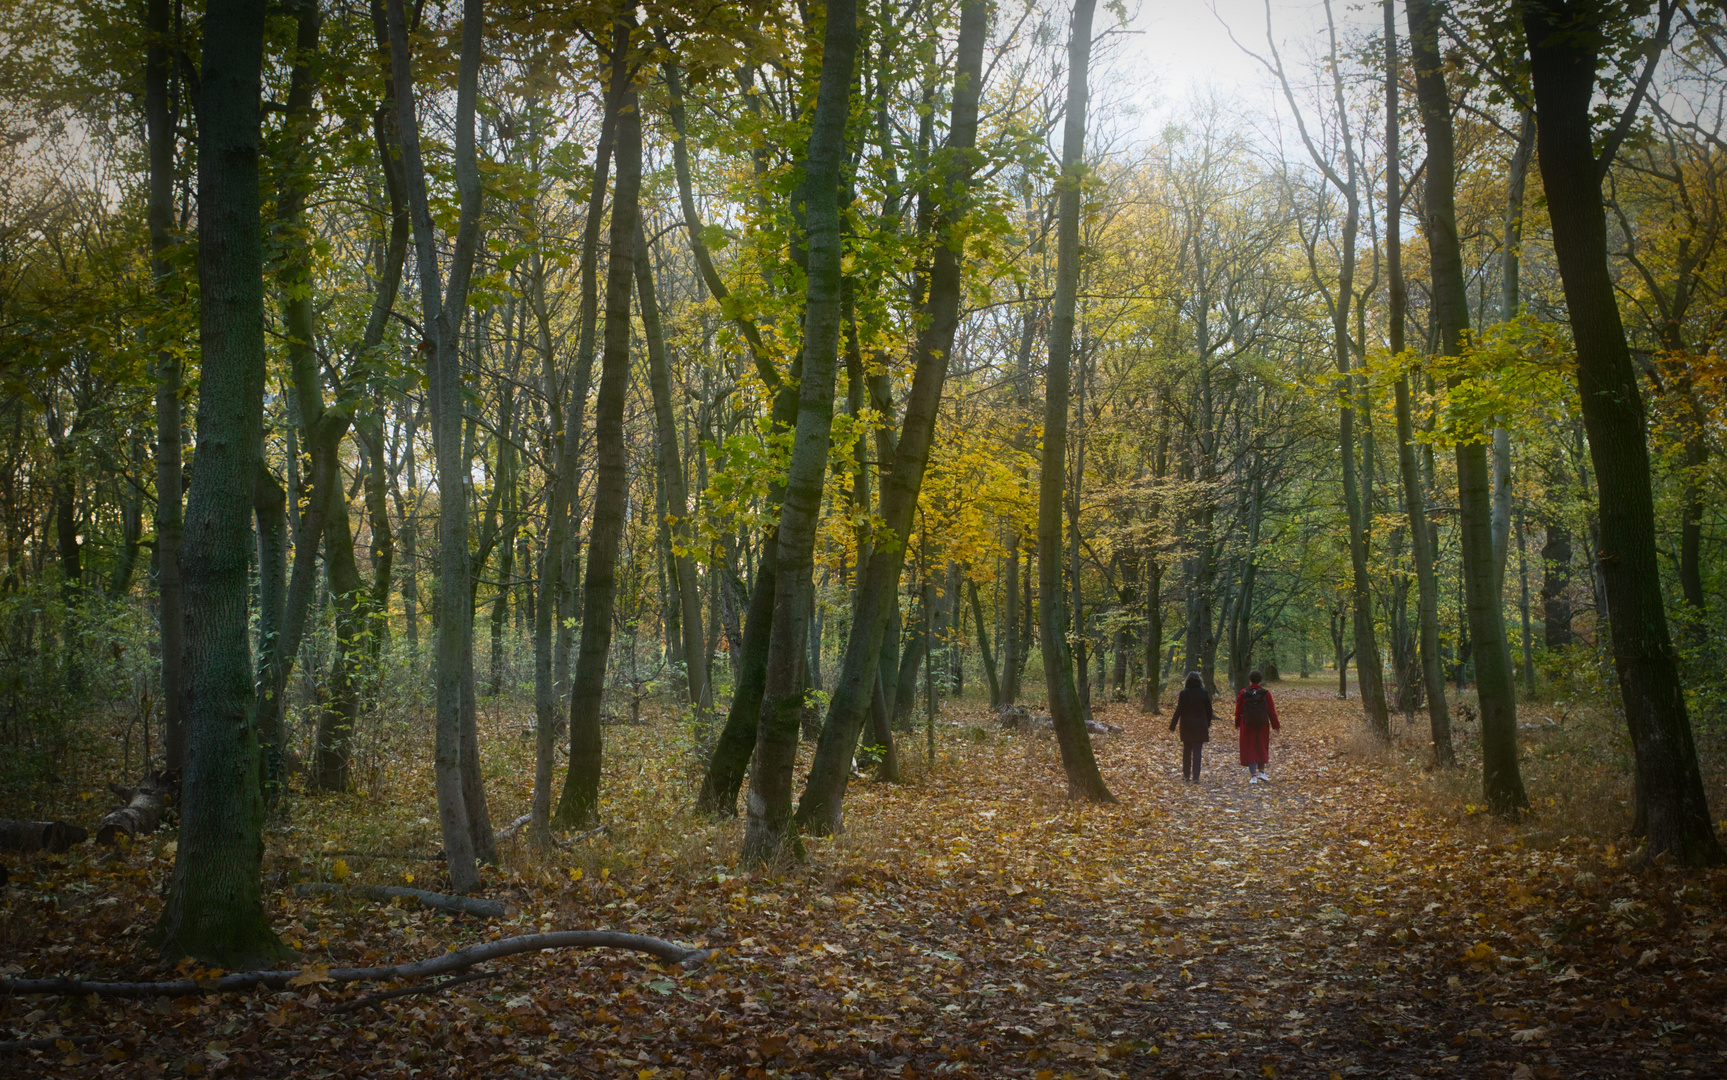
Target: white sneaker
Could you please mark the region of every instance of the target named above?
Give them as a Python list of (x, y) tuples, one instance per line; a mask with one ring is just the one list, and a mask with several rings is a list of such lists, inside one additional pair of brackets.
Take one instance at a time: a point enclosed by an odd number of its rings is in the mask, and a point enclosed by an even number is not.
[(1260, 782), (1261, 778), (1258, 774), (1254, 774), (1250, 776), (1249, 784), (1256, 784)]
[(1270, 784), (1271, 780), (1268, 773), (1263, 772), (1258, 775), (1258, 779), (1262, 782)]

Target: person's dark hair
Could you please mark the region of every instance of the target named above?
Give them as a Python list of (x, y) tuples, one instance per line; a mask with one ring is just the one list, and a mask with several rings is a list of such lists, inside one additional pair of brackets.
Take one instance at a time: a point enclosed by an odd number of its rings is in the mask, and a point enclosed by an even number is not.
[(1249, 680), (1250, 684), (1257, 684), (1262, 682), (1262, 674), (1260, 670), (1254, 669), (1249, 674)]
[(1186, 675), (1185, 684), (1186, 689), (1203, 689), (1204, 685), (1202, 676), (1197, 672), (1191, 672)]

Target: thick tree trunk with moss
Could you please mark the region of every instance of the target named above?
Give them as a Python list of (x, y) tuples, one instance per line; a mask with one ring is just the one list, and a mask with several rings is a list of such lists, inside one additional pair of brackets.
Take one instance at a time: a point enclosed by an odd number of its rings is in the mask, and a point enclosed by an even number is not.
[[(596, 480), (583, 599), (581, 634), (572, 677), (569, 766), (554, 823), (567, 828), (597, 821), (602, 755), (601, 712), (616, 586), (616, 564), (621, 543), (628, 478), (623, 422), (630, 377), (630, 314), (634, 275), (634, 247), (642, 157), (642, 137), (636, 90), (627, 84), (620, 95), (614, 149), (615, 178), (609, 234), (610, 258), (607, 275), (601, 375), (595, 415)], [(633, 20), (620, 19), (614, 26), (613, 49), (626, 49)]]
[(1057, 223), (1057, 268), (1049, 341), (1038, 515), (1040, 634), (1049, 705), (1067, 779), (1069, 797), (1101, 802), (1114, 802), (1097, 766), (1074, 681), (1067, 635), (1066, 597), (1062, 582), (1063, 545), (1062, 531), (1070, 373), (1079, 273), (1079, 221), (1084, 171), (1083, 152), (1094, 0), (1076, 0), (1070, 29), (1068, 87)]
[(201, 370), (194, 475), (186, 507), (187, 538), (180, 554), (184, 596), (187, 737), (177, 856), (153, 940), (166, 958), (190, 956), (206, 964), (242, 969), (267, 967), (287, 953), (267, 922), (262, 903), (263, 808), (248, 620), (252, 498), (261, 450), (265, 365), (263, 265), (259, 170), (260, 103), (264, 7), (241, 0), (213, 0), (203, 17), (203, 90), (198, 118), (200, 151), (198, 183)]
[(1526, 7), (1524, 18), (1535, 99), (1539, 156), (1555, 249), (1577, 352), (1577, 376), (1600, 502), (1600, 556), (1621, 698), (1636, 756), (1638, 789), (1650, 855), (1667, 853), (1682, 865), (1715, 865), (1724, 857), (1713, 827), (1665, 615), (1655, 539), (1653, 499), (1643, 405), (1608, 269), (1606, 226), (1591, 110), (1600, 60), (1595, 33), (1617, 10), (1605, 4), (1550, 0), (1544, 8)]
[[(1467, 617), (1473, 651), (1482, 725), (1483, 785), (1487, 805), (1497, 814), (1511, 814), (1527, 808), (1528, 801), (1519, 770), (1515, 686), (1510, 667), (1493, 547), (1490, 478), (1485, 431), (1455, 432), (1459, 499), (1459, 525)], [(1468, 327), (1467, 295), (1456, 219), (1454, 145), (1450, 101), (1438, 49), (1439, 12), (1431, 0), (1409, 0), (1406, 5), (1419, 110), (1426, 137), (1426, 227), (1431, 259), (1432, 299), (1441, 354), (1459, 356)], [(1426, 537), (1417, 526), (1415, 540), (1419, 545)]]
[(807, 282), (798, 412), (779, 523), (772, 623), (748, 804), (742, 857), (746, 864), (761, 864), (780, 853), (792, 826), (792, 777), (803, 705), (815, 535), (830, 444), (834, 386), (840, 336), (842, 243), (839, 192), (858, 32), (855, 0), (829, 0), (825, 7), (820, 78), (805, 162), (803, 192)]

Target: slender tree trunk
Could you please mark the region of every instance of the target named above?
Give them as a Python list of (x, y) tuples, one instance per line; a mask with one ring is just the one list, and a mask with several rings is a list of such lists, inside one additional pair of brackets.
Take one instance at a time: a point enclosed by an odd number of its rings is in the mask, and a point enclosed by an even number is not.
[(1591, 110), (1599, 59), (1594, 25), (1609, 15), (1607, 8), (1568, 0), (1552, 0), (1543, 7), (1524, 10), (1538, 125), (1539, 156), (1556, 254), (1572, 325), (1583, 414), (1598, 485), (1601, 529), (1600, 564), (1608, 605), (1614, 661), (1637, 764), (1638, 791), (1647, 824), (1647, 852), (1669, 854), (1681, 865), (1714, 865), (1724, 858), (1712, 825), (1663, 604), (1655, 541), (1653, 500), (1642, 402), (1608, 270), (1606, 227), (1600, 185), (1603, 163), (1596, 160)]
[(977, 630), (980, 653), (989, 689), (991, 710), (998, 709), (1002, 704), (1002, 697), (995, 659), (991, 651), (981, 603), (976, 583), (968, 579), (967, 584), (969, 590), (972, 611)]
[(798, 414), (779, 525), (773, 616), (742, 855), (746, 864), (761, 864), (779, 853), (788, 840), (792, 816), (792, 776), (804, 690), (804, 663), (814, 541), (829, 447), (840, 330), (841, 239), (839, 193), (858, 32), (855, 0), (828, 0), (820, 79), (805, 164), (804, 195), (804, 237), (808, 254), (807, 285)]
[[(1395, 386), (1395, 410), (1400, 474), (1416, 572), (1419, 654), (1422, 683), (1429, 715), (1431, 741), (1436, 765), (1448, 768), (1456, 764), (1439, 646), (1438, 613), (1439, 598), (1434, 551), (1414, 438), (1410, 387), (1407, 375), (1400, 373)], [(1398, 55), (1393, 0), (1384, 0), (1385, 34), (1387, 45), (1387, 266), (1389, 281), (1389, 345), (1394, 354), (1404, 353), (1406, 287), (1401, 266), (1401, 174)]]
[(186, 510), (187, 538), (179, 553), (184, 587), (186, 741), (177, 854), (153, 941), (167, 959), (188, 956), (210, 965), (239, 969), (265, 968), (288, 953), (267, 923), (262, 901), (263, 807), (248, 624), (250, 510), (261, 454), (265, 365), (263, 263), (259, 175), (260, 97), (265, 13), (261, 4), (213, 0), (204, 12), (198, 184), (201, 365), (195, 467)]
[[(182, 506), (182, 463), (181, 370), (177, 352), (164, 346), (155, 355), (156, 394), (156, 567), (160, 614), (161, 688), (165, 734), (165, 768), (171, 777), (183, 771), (185, 747), (185, 693), (182, 680), (183, 622), (179, 552), (183, 535)], [(149, 178), (147, 217), (151, 243), (151, 271), (158, 300), (165, 307), (173, 303), (173, 282), (167, 256), (172, 243), (175, 130), (177, 119), (169, 93), (175, 65), (171, 0), (147, 0), (145, 11), (146, 48), (145, 107)]]
[(459, 343), (483, 209), (483, 192), (475, 153), (474, 136), (484, 12), (480, 0), (464, 0), (462, 43), (457, 88), (454, 158), (460, 215), (446, 282), (441, 272), (422, 159), (408, 35), (402, 0), (387, 0), (392, 82), (398, 113), (402, 157), (413, 227), (422, 300), (422, 324), (428, 336), (428, 373), (439, 486), (439, 541), (435, 678), (436, 728), (434, 775), (446, 861), (455, 893), (467, 892), (477, 884), (470, 804), (463, 777), (463, 688), (472, 615), (472, 595), (469, 583), (467, 484), (462, 432), (462, 384)]
[(266, 809), (276, 813), (283, 807), (286, 790), (287, 729), (280, 704), (266, 709), (264, 699), (281, 695), (283, 685), (274, 666), (279, 663), (278, 645), (285, 615), (287, 540), (287, 500), (285, 491), (262, 461), (257, 471), (253, 495), (253, 509), (256, 517), (259, 587), (257, 709), (259, 739), (263, 755), (262, 788)]
[[(1494, 563), (1490, 477), (1486, 446), (1475, 431), (1458, 431), (1456, 448), (1460, 542), (1470, 637), (1472, 641), (1481, 718), (1484, 795), (1494, 814), (1509, 815), (1527, 808), (1528, 801), (1519, 770), (1515, 688), (1505, 636), (1502, 599)], [(1418, 102), (1426, 138), (1426, 224), (1432, 264), (1432, 300), (1442, 354), (1459, 356), (1468, 326), (1467, 295), (1456, 222), (1454, 157), (1451, 107), (1438, 49), (1439, 13), (1431, 0), (1408, 0), (1406, 5)]]
[(1067, 622), (1062, 583), (1062, 520), (1069, 399), (1069, 373), (1079, 275), (1079, 216), (1085, 167), (1083, 157), (1094, 0), (1075, 0), (1068, 49), (1068, 85), (1059, 200), (1056, 283), (1050, 329), (1038, 518), (1040, 622), (1043, 663), (1050, 707), (1071, 798), (1114, 803), (1098, 768), (1073, 680), (1073, 669), (1066, 641)]
[(1007, 554), (1002, 601), (1003, 615), (1002, 680), (1001, 705), (1017, 704), (1020, 690), (1019, 679), (1021, 643), (1019, 631), (1018, 600), (1020, 589), (1020, 550), (1019, 537), (1015, 531)]
[[(628, 476), (623, 424), (630, 379), (630, 314), (642, 155), (642, 137), (637, 95), (627, 73), (620, 92), (614, 151), (616, 171), (609, 236), (610, 258), (607, 274), (601, 377), (595, 415), (596, 479), (583, 598), (581, 635), (572, 676), (569, 766), (554, 823), (567, 828), (597, 822), (602, 758), (601, 713), (616, 591), (616, 564), (621, 545)], [(613, 24), (612, 49), (628, 50), (634, 14), (618, 18)]]
[(679, 447), (678, 429), (672, 403), (670, 368), (661, 327), (653, 274), (641, 224), (637, 226), (634, 244), (635, 270), (648, 355), (649, 379), (656, 423), (659, 473), (668, 508), (674, 569), (681, 612), (683, 654), (689, 698), (695, 710), (697, 738), (704, 743), (710, 736), (713, 700), (702, 628), (699, 585), (696, 573), (691, 513)]
[[(1520, 274), (1523, 208), (1528, 170), (1534, 150), (1535, 133), (1533, 112), (1526, 110), (1521, 114), (1519, 137), (1509, 164), (1504, 238), (1501, 255), (1501, 320), (1514, 319), (1520, 309)], [(1494, 564), (1496, 579), (1502, 592), (1508, 556), (1511, 527), (1511, 447), (1509, 430), (1497, 424), (1493, 430), (1491, 456), (1493, 491), (1492, 508)]]

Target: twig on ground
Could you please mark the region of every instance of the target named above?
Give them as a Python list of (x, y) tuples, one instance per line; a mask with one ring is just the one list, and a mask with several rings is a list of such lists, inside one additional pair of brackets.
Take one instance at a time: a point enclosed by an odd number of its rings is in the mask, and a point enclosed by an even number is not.
[(559, 948), (617, 948), (647, 953), (669, 964), (699, 965), (713, 954), (713, 949), (688, 949), (660, 938), (612, 931), (584, 930), (522, 935), (478, 944), (417, 962), (369, 968), (251, 971), (204, 979), (182, 979), (158, 982), (107, 982), (65, 978), (0, 980), (0, 994), (95, 995), (109, 997), (173, 997), (207, 993), (236, 992), (262, 987), (277, 989), (321, 983), (376, 982), (426, 978), (472, 967), (477, 964), (512, 955)]
[(63, 1043), (70, 1043), (76, 1045), (100, 1041), (113, 1037), (102, 1035), (81, 1035), (77, 1036), (61, 1036), (53, 1038), (0, 1041), (0, 1055), (12, 1052), (24, 1052), (34, 1050), (55, 1050)]
[(302, 883), (294, 886), (295, 894), (300, 896), (319, 895), (342, 895), (357, 896), (382, 902), (397, 898), (414, 900), (425, 906), (451, 912), (491, 918), (506, 917), (509, 908), (503, 902), (481, 898), (447, 894), (396, 886), (370, 885), (348, 885), (329, 883)]
[(338, 856), (350, 858), (384, 859), (406, 861), (443, 862), (445, 857), (441, 852), (435, 853), (368, 851), (344, 849), (321, 850), (315, 854), (323, 856)]
[(394, 998), (425, 993), (438, 993), (457, 985), (496, 978), (501, 973), (492, 971), (479, 971), (456, 976), (445, 980), (373, 993), (354, 1000), (337, 1005), (330, 1009), (330, 1013), (347, 1013)]

